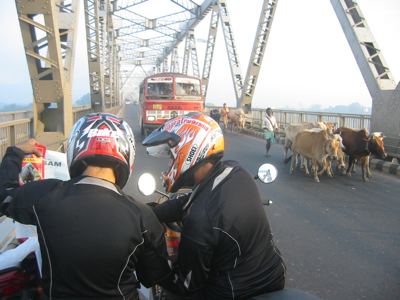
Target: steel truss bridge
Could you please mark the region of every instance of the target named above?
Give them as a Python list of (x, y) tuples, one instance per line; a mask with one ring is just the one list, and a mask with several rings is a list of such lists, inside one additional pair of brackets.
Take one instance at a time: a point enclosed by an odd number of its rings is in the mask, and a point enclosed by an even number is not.
[[(52, 149), (57, 149), (67, 137), (75, 120), (91, 111), (108, 111), (116, 113), (123, 108), (122, 92), (132, 82), (154, 73), (169, 71), (201, 76), (206, 94), (210, 79), (218, 28), (222, 31), (230, 68), (230, 78), (238, 107), (248, 111), (254, 127), (260, 127), (261, 110), (252, 109), (252, 102), (279, 0), (258, 1), (261, 7), (250, 59), (244, 65), (240, 64), (228, 0), (15, 0), (33, 92), (33, 112), (0, 113), (0, 158), (7, 146), (17, 144), (32, 136)], [(272, 185), (259, 186), (261, 193), (274, 201), (274, 205), (268, 208), (268, 216), (274, 231), (275, 239), (288, 267), (287, 286), (304, 289), (325, 299), (397, 299), (400, 294), (399, 275), (400, 232), (399, 201), (400, 188), (397, 178), (376, 172), (370, 183), (362, 183), (360, 173), (351, 177), (337, 176), (333, 179), (325, 178), (318, 184), (299, 174), (290, 177), (287, 165), (283, 165), (280, 147), (272, 146), (272, 157), (268, 160), (279, 168), (279, 180)], [(350, 127), (369, 127), (371, 131), (383, 131), (387, 137), (385, 143), (388, 150), (400, 155), (400, 84), (395, 81), (374, 38), (358, 4), (351, 0), (330, 0), (373, 100), (371, 117), (276, 110), (275, 115), (281, 124), (303, 121), (327, 121)], [(84, 13), (85, 20), (91, 103), (90, 107), (72, 108), (72, 78), (76, 48), (78, 15)], [(252, 175), (265, 159), (265, 142), (254, 137), (226, 132), (226, 158), (238, 160)], [(145, 155), (145, 148), (138, 145), (136, 149), (136, 164), (144, 172), (143, 166), (154, 174), (160, 174), (169, 161), (155, 160)], [(206, 17), (210, 19), (204, 62), (200, 66), (197, 51), (196, 27)], [(0, 252), (14, 236), (12, 219), (0, 218)], [(136, 186), (139, 171), (134, 171), (125, 189), (127, 193), (141, 199)], [(132, 124), (136, 123), (137, 106), (127, 105), (125, 118)], [(138, 128), (134, 128), (135, 134), (139, 134)]]
[[(15, 0), (33, 92), (33, 137), (50, 146), (66, 139), (74, 121), (74, 114), (72, 108), (72, 74), (74, 63), (78, 13), (84, 8), (90, 87), (91, 107), (85, 111), (118, 111), (122, 104), (121, 92), (131, 78), (141, 78), (154, 73), (170, 71), (194, 75), (202, 78), (205, 93), (207, 93), (218, 27), (222, 28), (237, 107), (243, 108), (246, 112), (250, 111), (253, 97), (279, 0), (263, 0), (250, 58), (246, 65), (248, 70), (243, 74), (239, 58), (227, 0), (37, 0)], [(373, 100), (370, 130), (382, 131), (397, 143), (400, 126), (398, 119), (400, 112), (400, 85), (396, 83), (374, 38), (358, 4), (351, 0), (330, 0)], [(208, 15), (210, 15), (209, 29), (203, 66), (199, 65), (196, 44), (196, 26)], [(179, 53), (178, 46), (182, 43), (183, 53)]]

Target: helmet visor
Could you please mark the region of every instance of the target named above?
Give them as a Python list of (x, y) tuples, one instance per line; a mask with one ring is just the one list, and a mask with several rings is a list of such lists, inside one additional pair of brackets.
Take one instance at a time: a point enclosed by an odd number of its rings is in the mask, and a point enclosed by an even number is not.
[(180, 141), (180, 136), (172, 132), (165, 131), (163, 130), (163, 126), (161, 126), (161, 127), (154, 131), (148, 136), (143, 140), (142, 145), (147, 146), (153, 146), (161, 144), (165, 144), (167, 143), (171, 148), (176, 146)]
[(159, 144), (161, 145), (151, 146), (146, 148), (147, 152), (150, 156), (161, 158), (171, 158), (171, 153), (170, 148), (168, 144)]

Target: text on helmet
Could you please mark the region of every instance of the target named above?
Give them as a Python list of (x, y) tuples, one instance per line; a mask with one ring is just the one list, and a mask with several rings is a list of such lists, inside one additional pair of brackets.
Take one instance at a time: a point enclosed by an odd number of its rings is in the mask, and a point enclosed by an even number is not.
[(94, 137), (98, 136), (103, 137), (117, 137), (119, 132), (111, 130), (106, 128), (103, 129), (90, 129), (89, 134), (88, 132), (88, 137)]

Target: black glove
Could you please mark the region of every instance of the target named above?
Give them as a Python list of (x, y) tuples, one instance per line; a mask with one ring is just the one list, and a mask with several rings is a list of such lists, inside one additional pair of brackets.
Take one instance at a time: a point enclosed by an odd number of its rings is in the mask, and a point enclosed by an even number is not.
[(152, 209), (158, 205), (160, 204), (156, 202), (147, 202), (149, 203), (145, 203), (152, 208)]
[(168, 200), (161, 204), (151, 207), (161, 223), (165, 223), (176, 222), (181, 221), (184, 215), (183, 207), (190, 198), (191, 193), (177, 193), (172, 196), (170, 200)]
[(170, 200), (175, 200), (179, 201), (182, 206), (184, 206), (189, 199), (192, 193), (193, 192), (189, 192), (187, 193), (177, 193), (173, 194)]

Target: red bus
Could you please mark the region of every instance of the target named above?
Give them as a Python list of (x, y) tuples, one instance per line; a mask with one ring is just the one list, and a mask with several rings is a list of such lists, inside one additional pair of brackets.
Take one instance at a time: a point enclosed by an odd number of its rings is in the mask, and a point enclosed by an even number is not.
[(141, 133), (145, 136), (153, 130), (163, 124), (166, 120), (192, 112), (204, 111), (204, 98), (201, 86), (201, 80), (198, 78), (177, 73), (160, 73), (145, 78), (141, 84), (139, 93), (140, 115), (139, 119), (141, 128)]

